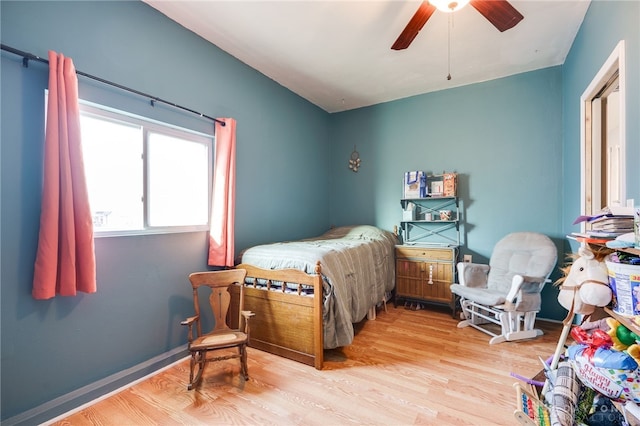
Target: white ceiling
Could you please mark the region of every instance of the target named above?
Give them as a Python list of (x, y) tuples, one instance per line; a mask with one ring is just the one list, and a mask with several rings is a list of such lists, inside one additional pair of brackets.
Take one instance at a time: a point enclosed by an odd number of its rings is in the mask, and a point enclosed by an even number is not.
[(354, 0), (350, 1), (322, 0), (255, 1), (241, 0), (204, 0), (196, 1), (142, 0), (173, 20), (328, 112), (337, 112), (439, 90), (480, 82), (563, 63), (590, 4), (590, 0), (513, 0), (509, 1), (525, 18), (513, 28), (501, 33), (470, 5), (454, 13), (451, 32), (450, 71), (452, 79), (448, 82), (448, 35), (449, 14), (439, 11), (434, 13), (408, 49), (400, 51), (390, 50), (391, 46), (420, 5), (421, 0)]

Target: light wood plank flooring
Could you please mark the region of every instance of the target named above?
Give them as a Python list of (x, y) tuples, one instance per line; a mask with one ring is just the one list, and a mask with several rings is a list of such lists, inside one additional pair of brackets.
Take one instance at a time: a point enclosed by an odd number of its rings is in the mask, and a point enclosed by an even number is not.
[(353, 345), (336, 350), (325, 351), (325, 367), (323, 371), (250, 348), (249, 353), (249, 381), (245, 383), (238, 375), (239, 365), (237, 360), (209, 364), (200, 387), (193, 391), (187, 391), (188, 361), (184, 362), (56, 423), (60, 425), (223, 425), (229, 424), (324, 425), (516, 425), (514, 413), (516, 398), (511, 371), (530, 378), (540, 371), (539, 356), (545, 359), (552, 354), (561, 330), (561, 324), (538, 321), (538, 327), (545, 331), (545, 335), (530, 341), (504, 343), (492, 346), (488, 344), (489, 336), (471, 328), (458, 329), (447, 308), (429, 306), (426, 310), (414, 311), (389, 305), (388, 312), (379, 312), (376, 320), (359, 323)]

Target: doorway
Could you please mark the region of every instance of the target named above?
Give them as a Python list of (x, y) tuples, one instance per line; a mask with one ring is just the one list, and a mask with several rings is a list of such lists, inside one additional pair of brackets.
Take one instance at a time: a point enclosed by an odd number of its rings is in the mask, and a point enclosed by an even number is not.
[(605, 207), (613, 205), (625, 205), (626, 201), (625, 133), (625, 90), (624, 41), (620, 41), (580, 99), (581, 107), (581, 215), (593, 215), (599, 212)]

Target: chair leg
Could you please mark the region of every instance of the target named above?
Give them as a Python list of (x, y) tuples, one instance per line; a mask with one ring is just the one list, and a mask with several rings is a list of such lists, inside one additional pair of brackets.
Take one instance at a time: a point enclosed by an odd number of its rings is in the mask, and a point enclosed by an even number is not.
[(534, 329), (537, 312), (528, 312), (525, 314), (524, 321), (524, 329), (526, 330), (530, 330)]
[(536, 312), (504, 312), (500, 314), (502, 330), (502, 335), (491, 340), (490, 344), (499, 343), (505, 341), (514, 341), (526, 339), (531, 339), (542, 335), (543, 331), (534, 328)]
[[(190, 375), (189, 379), (188, 390), (194, 389), (200, 381), (202, 377), (206, 361), (205, 353), (201, 351), (196, 351), (191, 353), (190, 368)], [(198, 369), (194, 379), (194, 373), (196, 368)]]
[(238, 347), (240, 356), (241, 368), (241, 374), (245, 380), (249, 380), (247, 361), (247, 354), (246, 345), (243, 345)]

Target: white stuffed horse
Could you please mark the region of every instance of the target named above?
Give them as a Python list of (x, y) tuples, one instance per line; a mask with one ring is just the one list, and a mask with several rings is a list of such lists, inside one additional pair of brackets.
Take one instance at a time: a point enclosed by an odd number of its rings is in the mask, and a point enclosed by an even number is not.
[[(608, 272), (605, 261), (606, 256), (612, 251), (606, 250), (595, 252), (586, 246), (581, 246), (578, 252), (578, 256), (570, 266), (562, 269), (565, 275), (556, 282), (560, 289), (558, 296), (558, 301), (568, 312), (567, 316), (563, 322), (564, 326), (549, 368), (552, 372), (557, 368), (560, 357), (564, 350), (564, 345), (570, 332), (575, 314), (582, 314), (586, 318), (594, 312), (596, 308), (608, 305), (612, 298), (612, 291), (608, 284)], [(543, 388), (542, 394), (545, 395), (549, 385), (548, 380)]]
[(605, 255), (595, 253), (587, 247), (581, 246), (578, 252), (579, 256), (570, 267), (566, 276), (558, 281), (560, 290), (557, 298), (559, 303), (569, 311), (565, 323), (573, 320), (574, 314), (581, 314), (587, 316), (593, 313), (596, 307), (603, 307), (609, 304), (613, 295), (608, 283), (608, 274), (606, 265), (604, 261)]

